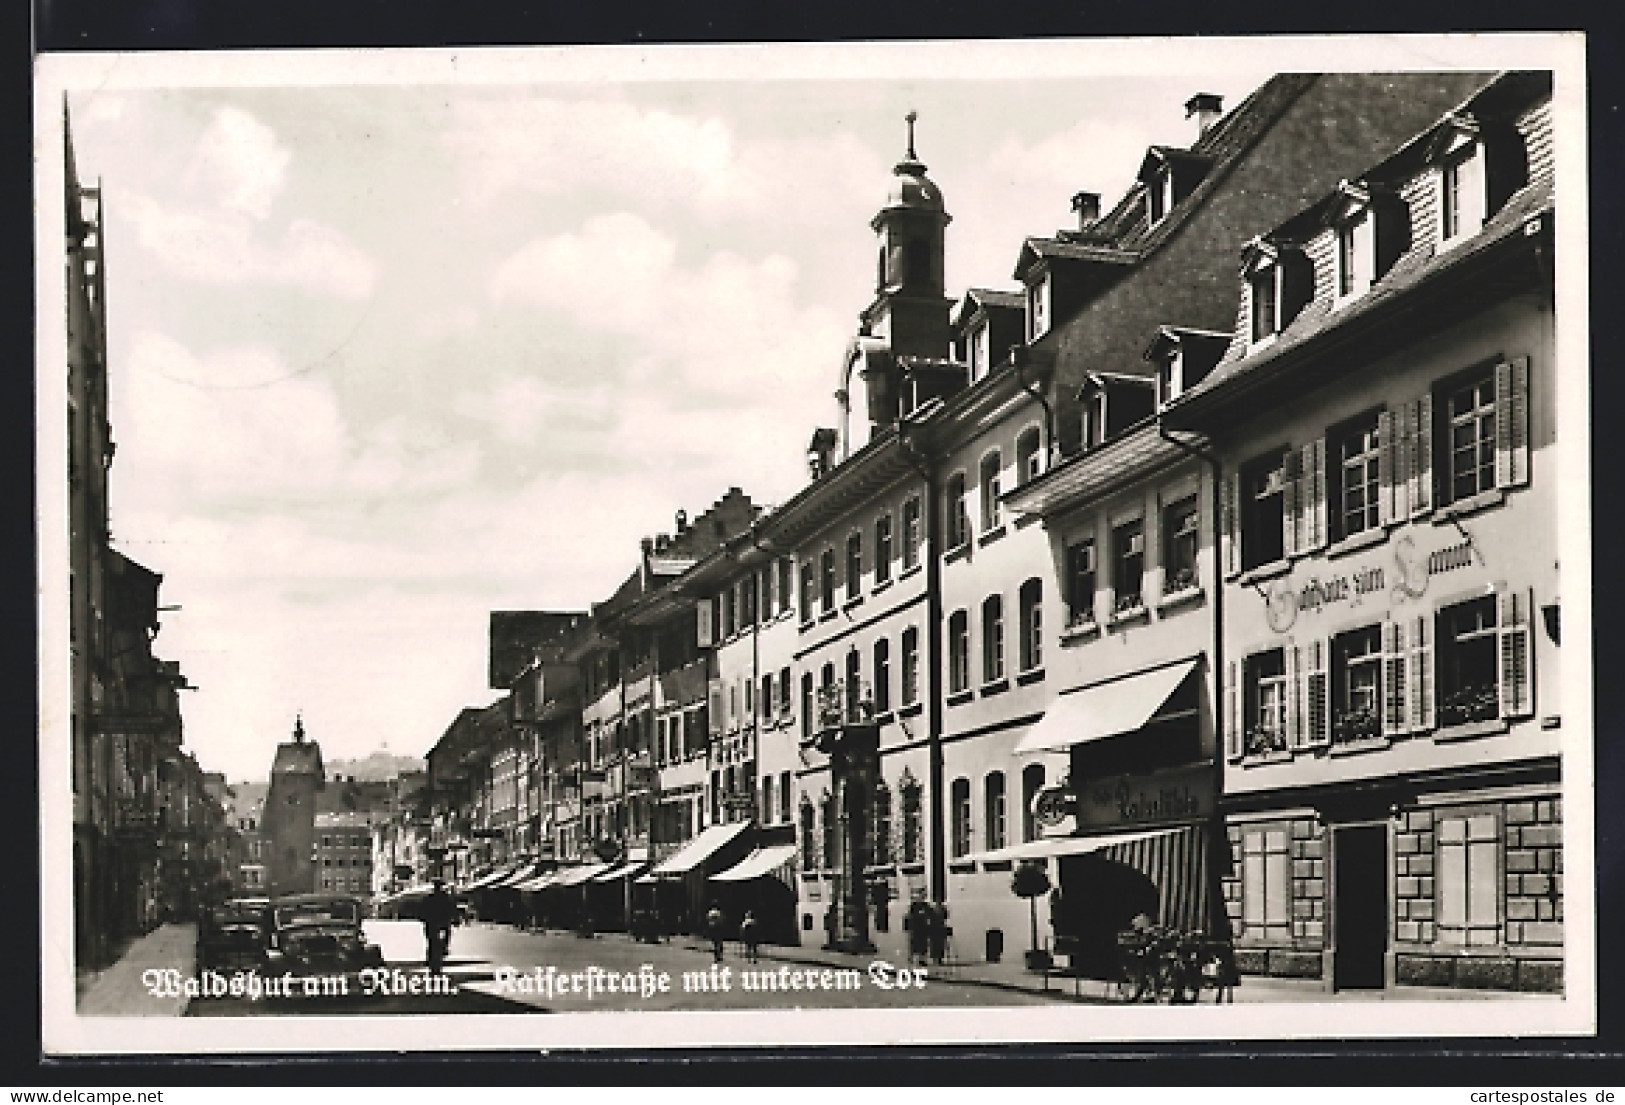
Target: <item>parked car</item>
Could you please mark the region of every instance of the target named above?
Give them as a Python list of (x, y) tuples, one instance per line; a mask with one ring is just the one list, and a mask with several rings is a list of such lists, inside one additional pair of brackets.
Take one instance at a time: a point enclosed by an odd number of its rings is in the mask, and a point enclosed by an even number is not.
[(266, 897), (231, 899), (207, 911), (200, 926), (198, 950), (199, 966), (204, 969), (227, 971), (242, 969), (252, 970), (263, 965), (267, 947), (266, 913), (270, 903)]
[(361, 923), (364, 912), (361, 902), (350, 896), (326, 894), (298, 894), (275, 899), (269, 907), (270, 931), (265, 963), (267, 974), (290, 972), (296, 975), (327, 974), (351, 974), (384, 964), (381, 949), (366, 940)]

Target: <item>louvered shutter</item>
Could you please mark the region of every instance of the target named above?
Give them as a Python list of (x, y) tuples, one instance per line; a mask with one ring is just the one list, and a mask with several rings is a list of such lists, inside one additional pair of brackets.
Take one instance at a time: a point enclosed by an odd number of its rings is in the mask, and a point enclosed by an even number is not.
[(1425, 614), (1416, 617), (1410, 621), (1410, 657), (1409, 686), (1410, 696), (1409, 727), (1412, 732), (1426, 732), (1434, 729), (1434, 700), (1433, 696), (1434, 678), (1432, 666), (1432, 629), (1429, 616)]
[(1401, 624), (1386, 620), (1382, 625), (1382, 674), (1380, 691), (1383, 736), (1390, 737), (1402, 735), (1406, 730), (1408, 720), (1405, 671), (1407, 660), (1404, 629)]
[(1503, 488), (1526, 486), (1529, 478), (1528, 358), (1520, 358), (1514, 361), (1497, 365), (1495, 371), (1495, 413), (1496, 435), (1495, 469), (1496, 487)]
[(1501, 716), (1506, 719), (1532, 716), (1534, 709), (1531, 681), (1531, 644), (1530, 619), (1532, 597), (1529, 591), (1521, 589), (1502, 589), (1498, 597), (1499, 605), (1498, 631), (1500, 660), (1499, 687)]
[(713, 643), (713, 606), (711, 600), (702, 600), (696, 605), (697, 621), (697, 645), (701, 648), (711, 647)]
[(1224, 539), (1224, 569), (1226, 578), (1233, 578), (1240, 572), (1239, 495), (1238, 478), (1234, 473), (1223, 478), (1222, 499), (1223, 516), (1221, 523)]
[(1431, 511), (1433, 498), (1433, 401), (1430, 393), (1415, 402), (1412, 422), (1415, 430), (1411, 453), (1412, 486), (1410, 494), (1411, 514), (1413, 518), (1427, 514)]
[(1393, 412), (1385, 409), (1378, 415), (1378, 457), (1379, 523), (1386, 525), (1397, 518), (1394, 488), (1396, 469), (1396, 439)]
[(1241, 726), (1239, 666), (1235, 660), (1227, 663), (1225, 691), (1225, 732), (1227, 757), (1232, 760), (1240, 759), (1243, 753), (1243, 744)]
[(1285, 706), (1286, 742), (1289, 749), (1297, 750), (1304, 744), (1303, 696), (1301, 650), (1295, 642), (1288, 642), (1284, 650), (1285, 672)]
[(1325, 459), (1325, 440), (1323, 436), (1305, 445), (1302, 450), (1302, 493), (1300, 497), (1303, 516), (1303, 542), (1300, 551), (1313, 551), (1324, 547), (1327, 541), (1327, 501)]
[(1305, 746), (1323, 745), (1329, 742), (1329, 706), (1327, 656), (1329, 650), (1326, 640), (1316, 639), (1309, 642), (1305, 678), (1305, 731), (1302, 739)]
[(1282, 492), (1283, 512), (1283, 550), (1288, 559), (1297, 555), (1304, 547), (1304, 520), (1302, 507), (1303, 473), (1303, 457), (1299, 451), (1288, 449), (1283, 458), (1282, 465), (1283, 488)]
[(1410, 479), (1414, 442), (1413, 405), (1404, 403), (1393, 411), (1392, 424), (1395, 439), (1392, 465), (1393, 504), (1388, 521), (1396, 524), (1409, 518), (1411, 510), (1410, 490), (1414, 481)]

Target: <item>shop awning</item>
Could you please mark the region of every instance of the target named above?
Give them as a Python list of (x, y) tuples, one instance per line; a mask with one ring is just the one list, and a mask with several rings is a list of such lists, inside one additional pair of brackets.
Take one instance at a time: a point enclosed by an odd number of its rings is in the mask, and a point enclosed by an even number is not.
[(529, 863), (523, 865), (508, 875), (494, 883), (490, 884), (490, 888), (512, 888), (535, 877), (539, 872), (540, 863)]
[(593, 877), (592, 881), (596, 883), (607, 883), (616, 881), (639, 874), (648, 865), (642, 860), (633, 860), (612, 867)]
[(598, 863), (569, 868), (560, 873), (552, 885), (567, 888), (583, 884), (608, 868), (607, 864)]
[(496, 869), (474, 880), (461, 889), (465, 891), (488, 888), (509, 875), (515, 872), (516, 867), (510, 866)]
[(777, 869), (794, 858), (798, 847), (794, 844), (782, 844), (757, 849), (737, 864), (725, 871), (710, 876), (713, 880), (725, 882), (740, 882), (770, 874)]
[(749, 822), (735, 822), (707, 827), (686, 846), (654, 868), (654, 875), (683, 875), (694, 869), (715, 853), (750, 827)]
[(1183, 831), (1182, 827), (1175, 827), (1114, 834), (1101, 834), (1089, 836), (1062, 836), (1048, 837), (983, 853), (967, 856), (962, 859), (983, 862), (1013, 861), (1089, 853), (1116, 846)]
[(517, 884), (516, 889), (522, 892), (535, 892), (553, 884), (557, 879), (559, 872), (553, 870)]
[(1066, 749), (1074, 745), (1135, 731), (1154, 718), (1200, 661), (1194, 658), (1061, 694), (1014, 749), (1018, 755), (1047, 750)]

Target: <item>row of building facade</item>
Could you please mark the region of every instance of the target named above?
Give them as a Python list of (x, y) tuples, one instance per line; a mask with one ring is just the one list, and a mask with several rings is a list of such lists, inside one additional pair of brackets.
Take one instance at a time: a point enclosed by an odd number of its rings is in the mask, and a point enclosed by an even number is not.
[(1110, 210), (1080, 191), (1076, 226), (1020, 243), (1013, 290), (972, 289), (957, 304), (944, 294), (947, 206), (910, 143), (874, 225), (880, 244), (875, 296), (841, 364), (835, 425), (813, 434), (806, 487), (771, 510), (733, 489), (699, 516), (647, 541), (623, 586), (587, 611), (493, 613), (490, 706), (463, 710), (430, 754), (412, 877), (525, 888), (587, 861), (625, 883), (628, 906), (675, 878), (680, 925), (708, 898), (769, 913), (783, 938), (903, 954), (912, 903), (943, 903), (958, 958), (1001, 958), (1028, 942), (1029, 903), (1011, 893), (1015, 866), (1042, 863), (1054, 889), (1036, 902), (1042, 943), (1086, 974), (1113, 970), (1117, 933), (1138, 915), (1232, 939), (1242, 973), (1318, 978), (1336, 988), (1417, 983), (1542, 991), (1562, 987), (1563, 928), (1551, 93), (1548, 73), (1276, 76), (1227, 114), (1215, 96), (1192, 97), (1192, 144), (1149, 148), (1133, 185)]
[(110, 523), (109, 478), (115, 451), (109, 408), (102, 189), (79, 182), (70, 132), (65, 145), (65, 209), (67, 318), (67, 538), (69, 578), (69, 765), (72, 812), (73, 947), (76, 969), (87, 972), (107, 965), (126, 942), (165, 921), (196, 919), (200, 907), (231, 888), (231, 830), (224, 813), (225, 781), (221, 773), (205, 771), (184, 745), (179, 691), (190, 689), (176, 661), (159, 659), (152, 648), (160, 627), (160, 575), (115, 548)]

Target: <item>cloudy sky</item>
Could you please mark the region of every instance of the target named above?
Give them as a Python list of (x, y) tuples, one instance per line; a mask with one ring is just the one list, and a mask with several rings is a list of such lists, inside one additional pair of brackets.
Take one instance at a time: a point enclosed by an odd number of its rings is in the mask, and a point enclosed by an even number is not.
[(1074, 191), (1123, 192), (1149, 142), (1186, 144), (1195, 132), (1181, 105), (1195, 91), (1219, 92), (1231, 108), (1271, 72), (1267, 58), (1159, 68), (1163, 76), (1092, 75), (1087, 53), (1038, 77), (988, 76), (974, 55), (935, 51), (887, 80), (885, 66), (829, 76), (792, 63), (781, 78), (730, 72), (739, 54), (720, 50), (677, 77), (621, 64), (598, 80), (474, 81), (407, 83), (324, 83), (239, 87), (89, 82), (68, 92), (80, 174), (105, 188), (114, 462), (112, 524), (117, 547), (165, 576), (159, 653), (178, 660), (198, 689), (184, 699), (186, 740), (207, 768), (260, 778), (298, 711), (329, 757), (426, 752), (462, 705), (485, 703), (486, 621), (491, 608), (582, 608), (604, 597), (632, 567), (640, 536), (668, 529), (677, 508), (695, 515), (733, 484), (769, 504), (798, 489), (810, 429), (829, 420), (837, 362), (872, 289), (872, 217), (904, 145), (903, 113), (918, 110), (918, 150), (949, 204), (948, 288), (1007, 287), (1021, 238), (1069, 224)]

